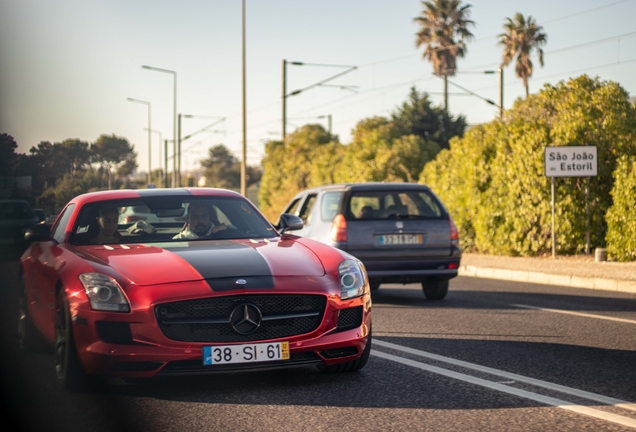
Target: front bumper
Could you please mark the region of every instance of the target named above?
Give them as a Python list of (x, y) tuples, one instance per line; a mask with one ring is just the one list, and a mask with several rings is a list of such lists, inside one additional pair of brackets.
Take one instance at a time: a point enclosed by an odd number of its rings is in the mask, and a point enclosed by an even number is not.
[[(342, 301), (338, 296), (328, 295), (326, 308), (318, 328), (310, 333), (284, 338), (235, 343), (227, 342), (181, 342), (168, 339), (160, 329), (151, 306), (144, 309), (134, 309), (130, 314), (122, 314), (99, 312), (81, 307), (71, 307), (75, 340), (80, 360), (87, 373), (115, 377), (152, 377), (156, 375), (179, 375), (212, 373), (242, 370), (257, 370), (292, 367), (313, 364), (329, 365), (354, 360), (361, 356), (366, 345), (371, 325), (371, 299), (368, 291), (362, 297)], [(203, 346), (238, 344), (289, 341), (291, 359), (283, 361), (219, 365), (213, 366), (203, 365)], [(119, 323), (130, 329), (130, 341), (123, 343), (113, 343), (105, 341), (104, 333), (98, 331), (98, 322)], [(340, 310), (361, 307), (363, 312), (360, 325), (341, 331), (338, 327)], [(263, 295), (262, 291), (254, 294)]]

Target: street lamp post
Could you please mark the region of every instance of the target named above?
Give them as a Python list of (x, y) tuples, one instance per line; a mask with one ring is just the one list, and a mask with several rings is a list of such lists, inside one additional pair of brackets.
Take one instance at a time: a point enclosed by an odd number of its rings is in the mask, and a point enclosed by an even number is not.
[[(167, 73), (173, 74), (173, 87), (174, 91), (173, 96), (173, 147), (176, 147), (172, 150), (176, 155), (177, 133), (177, 80), (177, 72), (175, 71), (160, 68), (144, 65), (141, 67), (144, 69)], [(173, 160), (173, 187), (177, 187), (176, 184), (176, 160)]]
[[(159, 135), (159, 166), (161, 170), (162, 168), (161, 145), (163, 141), (162, 136), (162, 132), (160, 131), (144, 128), (145, 131), (148, 131)], [(159, 174), (158, 182), (157, 183), (161, 186), (163, 183), (163, 179), (161, 174)]]
[[(286, 134), (286, 122), (287, 118), (286, 111), (286, 100), (288, 97), (297, 95), (302, 92), (318, 86), (322, 86), (324, 84), (350, 72), (358, 68), (356, 66), (325, 64), (318, 64), (299, 62), (289, 62), (283, 59), (282, 64), (282, 140), (284, 141)], [(286, 83), (286, 69), (288, 63), (292, 65), (301, 66), (333, 67), (342, 68), (348, 68), (346, 70), (319, 82), (287, 94)], [(342, 88), (349, 88), (353, 86), (338, 86)]]
[(151, 128), (151, 106), (150, 102), (145, 101), (132, 98), (127, 98), (127, 101), (147, 105), (148, 109), (148, 162), (148, 166), (147, 187), (151, 184)]

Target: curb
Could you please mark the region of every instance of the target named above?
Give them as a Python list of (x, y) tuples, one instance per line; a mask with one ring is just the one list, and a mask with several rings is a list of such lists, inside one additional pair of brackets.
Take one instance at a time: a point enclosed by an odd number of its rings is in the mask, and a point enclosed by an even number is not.
[(470, 266), (471, 265), (464, 265), (459, 267), (458, 272), (458, 276), (463, 276), (494, 279), (520, 282), (555, 285), (576, 288), (581, 288), (630, 293), (636, 294), (636, 281), (623, 280), (599, 278), (592, 278), (564, 275), (560, 275), (538, 272)]

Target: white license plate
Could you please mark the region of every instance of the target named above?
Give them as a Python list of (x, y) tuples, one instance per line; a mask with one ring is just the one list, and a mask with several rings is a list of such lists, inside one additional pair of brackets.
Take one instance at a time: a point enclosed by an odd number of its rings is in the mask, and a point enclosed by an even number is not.
[(378, 245), (391, 245), (414, 244), (422, 244), (423, 240), (423, 234), (390, 234), (388, 235), (382, 235), (378, 236)]
[(282, 360), (289, 360), (290, 356), (289, 347), (289, 342), (280, 342), (276, 343), (269, 343), (247, 344), (235, 345), (203, 346), (203, 365), (209, 365), (230, 364), (273, 361)]

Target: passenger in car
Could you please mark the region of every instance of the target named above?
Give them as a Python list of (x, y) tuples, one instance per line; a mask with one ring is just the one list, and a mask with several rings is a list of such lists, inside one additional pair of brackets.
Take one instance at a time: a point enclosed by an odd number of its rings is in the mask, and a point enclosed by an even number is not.
[(173, 237), (173, 239), (193, 239), (206, 238), (215, 233), (227, 229), (227, 226), (218, 222), (214, 209), (204, 203), (194, 202), (189, 204), (188, 209), (188, 219), (182, 231)]
[(368, 206), (363, 206), (360, 211), (358, 217), (358, 219), (364, 219), (373, 217), (373, 209), (372, 207), (367, 205)]
[(97, 225), (99, 229), (97, 235), (89, 240), (90, 243), (99, 244), (121, 243), (122, 238), (121, 234), (117, 231), (118, 225), (119, 213), (118, 209), (113, 207), (114, 208), (105, 208), (99, 209), (96, 219)]

